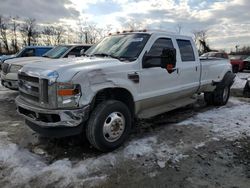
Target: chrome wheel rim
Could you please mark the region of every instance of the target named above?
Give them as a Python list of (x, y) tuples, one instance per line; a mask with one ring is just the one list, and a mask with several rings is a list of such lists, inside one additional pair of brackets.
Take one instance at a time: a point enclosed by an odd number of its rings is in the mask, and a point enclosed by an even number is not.
[(125, 119), (123, 115), (119, 112), (113, 112), (105, 119), (103, 127), (103, 135), (106, 141), (110, 142), (114, 142), (118, 140), (122, 135), (125, 129)]
[(228, 87), (225, 87), (223, 91), (223, 101), (225, 102), (226, 101), (228, 97), (228, 96), (229, 91), (228, 93), (229, 89)]

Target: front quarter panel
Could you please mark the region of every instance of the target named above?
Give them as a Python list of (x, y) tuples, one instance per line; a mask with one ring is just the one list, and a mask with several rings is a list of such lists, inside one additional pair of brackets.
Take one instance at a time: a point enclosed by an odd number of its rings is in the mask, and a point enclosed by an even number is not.
[(135, 83), (128, 79), (128, 75), (129, 73), (134, 71), (138, 65), (135, 61), (134, 63), (130, 63), (110, 68), (101, 68), (90, 70), (86, 70), (78, 72), (72, 79), (73, 83), (77, 83), (81, 85), (82, 95), (80, 102), (80, 106), (83, 106), (89, 104), (93, 99), (98, 92), (104, 89), (111, 88), (122, 88), (128, 90), (132, 95), (135, 101), (137, 100), (137, 95), (139, 91), (139, 84)]

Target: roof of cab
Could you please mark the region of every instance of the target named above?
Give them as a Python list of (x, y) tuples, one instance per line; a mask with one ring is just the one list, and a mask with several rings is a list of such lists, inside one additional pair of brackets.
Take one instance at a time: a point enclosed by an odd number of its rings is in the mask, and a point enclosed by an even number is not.
[(32, 48), (53, 48), (55, 46), (26, 46), (23, 48), (29, 48), (27, 49)]
[(110, 33), (109, 35), (123, 34), (136, 33), (144, 33), (152, 35), (153, 34), (163, 34), (171, 36), (175, 36), (173, 37), (177, 36), (181, 38), (189, 38), (189, 39), (193, 37), (190, 36), (182, 35), (172, 32), (164, 30), (156, 30), (150, 29), (152, 30), (148, 29), (150, 30), (143, 29), (145, 30), (127, 30), (120, 32)]

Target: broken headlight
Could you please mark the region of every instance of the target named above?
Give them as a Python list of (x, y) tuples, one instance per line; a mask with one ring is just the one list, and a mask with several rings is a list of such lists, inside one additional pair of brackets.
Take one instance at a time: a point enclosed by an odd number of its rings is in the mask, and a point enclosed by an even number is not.
[(74, 107), (78, 107), (80, 98), (81, 96), (81, 89), (79, 84), (67, 83), (57, 83), (57, 100), (58, 108), (62, 108), (69, 107), (69, 108)]
[(9, 72), (12, 73), (18, 73), (18, 71), (23, 67), (20, 65), (11, 65), (10, 68)]

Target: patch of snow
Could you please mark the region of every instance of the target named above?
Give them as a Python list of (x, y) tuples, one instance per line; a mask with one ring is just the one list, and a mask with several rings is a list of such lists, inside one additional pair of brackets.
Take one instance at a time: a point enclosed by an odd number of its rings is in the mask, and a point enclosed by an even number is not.
[(184, 156), (175, 149), (170, 147), (165, 143), (158, 143), (158, 139), (156, 136), (152, 136), (140, 139), (130, 141), (125, 148), (121, 148), (111, 153), (101, 155), (97, 157), (94, 157), (79, 161), (74, 163), (68, 159), (57, 160), (51, 164), (47, 164), (40, 155), (43, 151), (38, 148), (36, 154), (32, 153), (26, 149), (22, 149), (15, 144), (10, 142), (7, 133), (0, 132), (0, 168), (4, 169), (4, 173), (9, 173), (0, 179), (0, 182), (8, 182), (8, 186), (12, 186), (21, 187), (27, 185), (31, 182), (36, 185), (40, 185), (43, 187), (51, 186), (58, 187), (69, 187), (72, 185), (82, 187), (88, 187), (95, 186), (105, 181), (112, 171), (111, 169), (125, 161), (131, 160), (139, 156), (153, 159), (152, 165), (155, 165), (154, 161), (160, 160), (161, 166), (170, 160), (175, 163), (181, 160)]
[(193, 125), (205, 127), (215, 134), (217, 137), (221, 137), (226, 138), (230, 140), (241, 137), (245, 135), (246, 135), (250, 136), (250, 118), (249, 114), (250, 104), (245, 102), (242, 102), (233, 98), (231, 99), (230, 100), (231, 105), (230, 107), (226, 106), (215, 108), (206, 112), (200, 113), (196, 116), (192, 117), (187, 120), (180, 123), (177, 125)]
[(211, 138), (211, 140), (216, 141), (220, 141), (220, 139), (216, 137), (212, 137), (214, 138)]
[(166, 164), (166, 162), (164, 161), (159, 161), (158, 159), (157, 163), (160, 168), (165, 168)]
[(198, 149), (205, 146), (205, 144), (206, 143), (202, 142), (201, 143), (196, 145), (195, 148), (196, 149)]
[(234, 83), (232, 86), (233, 89), (243, 89), (245, 86), (247, 82), (247, 80), (245, 79), (243, 79), (236, 75)]
[(9, 141), (6, 133), (0, 131), (0, 163), (1, 167), (9, 174), (3, 177), (0, 181), (7, 182), (13, 186), (21, 186), (27, 185), (31, 180), (37, 182), (37, 185), (42, 185), (46, 187), (60, 181), (59, 187), (68, 187), (73, 181), (77, 185), (86, 185), (91, 186), (91, 179), (97, 183), (104, 181), (106, 176), (105, 174), (96, 174), (100, 168), (104, 168), (110, 164), (113, 158), (110, 154), (106, 155), (96, 158), (91, 158), (85, 161), (81, 161), (75, 165), (71, 164), (73, 163), (67, 159), (59, 160), (49, 165), (39, 156), (32, 153), (25, 149), (20, 149), (17, 145), (10, 142)]
[(245, 86), (247, 82), (247, 81), (250, 77), (250, 73), (237, 73), (236, 75), (234, 84), (232, 86), (233, 89), (243, 89)]
[(135, 159), (139, 156), (143, 156), (152, 153), (154, 149), (153, 148), (153, 144), (154, 146), (157, 142), (157, 138), (155, 137), (146, 137), (148, 138), (139, 139), (131, 142), (124, 150), (124, 155), (126, 158), (130, 158)]
[(174, 164), (178, 163), (182, 159), (188, 157), (188, 155), (183, 155), (180, 151), (184, 152), (183, 151), (185, 146), (181, 143), (179, 143), (175, 148), (171, 147), (165, 143), (162, 143), (156, 150), (155, 155), (158, 160), (157, 162), (159, 166), (163, 164), (163, 163), (165, 164), (166, 162)]

